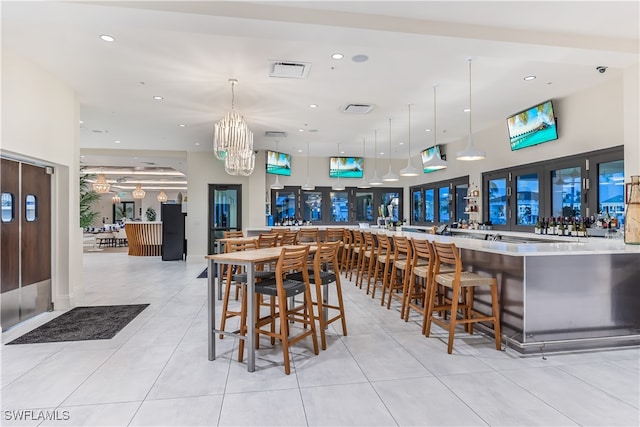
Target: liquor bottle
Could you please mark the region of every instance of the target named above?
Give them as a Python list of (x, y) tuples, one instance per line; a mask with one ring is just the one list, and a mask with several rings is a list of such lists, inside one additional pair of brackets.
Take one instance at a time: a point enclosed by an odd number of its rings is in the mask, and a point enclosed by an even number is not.
[(541, 234), (541, 226), (540, 219), (538, 218), (534, 226), (534, 234)]
[(548, 227), (547, 234), (551, 235), (555, 235), (556, 233), (556, 225), (554, 217), (550, 217), (549, 219), (549, 223)]
[(619, 222), (616, 214), (614, 213), (611, 217), (610, 228), (616, 230), (617, 230), (619, 226)]
[(582, 220), (579, 226), (578, 232), (578, 236), (581, 237), (587, 237), (587, 230), (585, 222), (587, 221), (583, 220)]

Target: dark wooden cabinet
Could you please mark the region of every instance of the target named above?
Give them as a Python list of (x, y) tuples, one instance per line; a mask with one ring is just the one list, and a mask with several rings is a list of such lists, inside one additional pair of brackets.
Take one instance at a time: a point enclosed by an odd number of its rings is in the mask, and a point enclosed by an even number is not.
[(186, 259), (185, 220), (186, 214), (182, 212), (180, 204), (161, 204), (161, 210), (162, 232), (162, 261), (181, 260)]

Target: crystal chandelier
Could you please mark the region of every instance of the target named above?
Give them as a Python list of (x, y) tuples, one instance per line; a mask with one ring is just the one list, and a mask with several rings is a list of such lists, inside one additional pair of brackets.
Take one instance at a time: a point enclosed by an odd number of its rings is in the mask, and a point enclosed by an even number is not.
[(232, 100), (232, 109), (219, 122), (215, 124), (214, 133), (214, 154), (216, 158), (225, 161), (225, 171), (231, 175), (239, 175), (248, 176), (252, 174), (255, 164), (255, 154), (253, 151), (253, 133), (248, 127), (242, 116), (235, 109), (235, 99), (234, 86), (239, 82), (235, 79), (228, 79), (231, 84)]
[(141, 184), (137, 184), (135, 189), (132, 191), (132, 195), (134, 199), (143, 199), (147, 193), (142, 189)]
[(96, 181), (93, 183), (92, 187), (94, 192), (101, 194), (108, 193), (110, 189), (110, 185), (106, 180), (104, 174), (99, 174)]
[(121, 203), (121, 199), (117, 193), (112, 197), (112, 203), (115, 204), (119, 204)]
[(157, 197), (158, 202), (163, 203), (167, 201), (168, 200), (168, 196), (166, 194), (163, 190), (161, 190)]

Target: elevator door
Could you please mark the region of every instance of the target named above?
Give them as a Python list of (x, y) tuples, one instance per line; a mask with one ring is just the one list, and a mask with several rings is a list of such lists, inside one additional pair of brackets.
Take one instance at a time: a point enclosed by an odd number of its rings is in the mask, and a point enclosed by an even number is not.
[(1, 314), (0, 321), (4, 329), (48, 310), (51, 303), (51, 180), (46, 168), (2, 158), (1, 170), (2, 218), (0, 224), (0, 242)]

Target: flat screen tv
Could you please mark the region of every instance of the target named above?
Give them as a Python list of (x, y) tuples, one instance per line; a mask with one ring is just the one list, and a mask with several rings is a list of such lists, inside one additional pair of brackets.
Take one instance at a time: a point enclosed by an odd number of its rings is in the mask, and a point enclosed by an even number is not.
[(288, 154), (268, 150), (266, 157), (266, 173), (279, 175), (290, 176), (291, 174), (291, 156)]
[(330, 171), (329, 176), (332, 178), (363, 178), (363, 171), (364, 159), (361, 157), (330, 157)]
[(507, 120), (511, 150), (513, 151), (558, 139), (556, 119), (554, 113), (552, 101), (549, 100), (510, 116)]
[[(436, 145), (421, 151), (421, 158), (423, 165), (423, 172), (428, 173), (443, 169), (441, 167), (432, 167), (425, 164), (432, 159), (436, 152), (440, 153), (440, 145)], [(442, 159), (442, 154), (441, 157)]]

